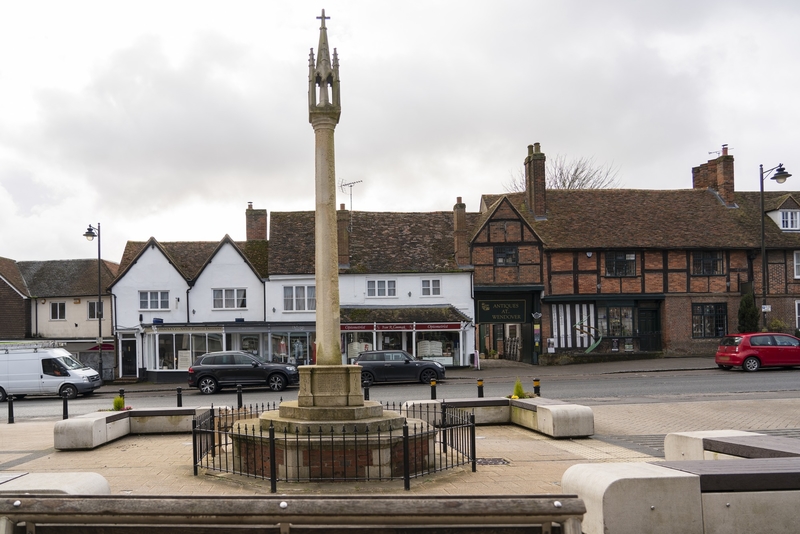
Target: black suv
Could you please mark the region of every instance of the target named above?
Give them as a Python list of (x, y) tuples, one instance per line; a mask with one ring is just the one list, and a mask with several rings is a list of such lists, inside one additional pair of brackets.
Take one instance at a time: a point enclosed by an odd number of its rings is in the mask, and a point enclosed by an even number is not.
[(207, 353), (197, 358), (194, 363), (188, 370), (188, 383), (190, 387), (197, 387), (202, 394), (213, 394), (225, 386), (246, 385), (268, 385), (272, 391), (283, 391), (288, 385), (299, 383), (299, 373), (296, 367), (292, 365), (264, 362), (249, 354), (237, 351), (224, 351)]
[(445, 368), (441, 363), (433, 361), (417, 360), (408, 352), (401, 350), (380, 350), (363, 352), (355, 359), (354, 364), (362, 366), (362, 385), (369, 387), (373, 382), (396, 381), (418, 381), (429, 384), (432, 380), (440, 380), (445, 378)]

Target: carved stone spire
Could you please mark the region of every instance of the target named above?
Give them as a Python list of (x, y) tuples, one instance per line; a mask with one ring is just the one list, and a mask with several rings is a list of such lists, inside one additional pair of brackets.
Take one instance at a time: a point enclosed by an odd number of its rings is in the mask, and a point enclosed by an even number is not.
[(309, 119), (313, 124), (313, 116), (320, 113), (338, 122), (340, 111), (338, 55), (335, 48), (332, 61), (328, 43), (327, 30), (325, 21), (331, 18), (326, 16), (323, 8), (320, 18), (316, 18), (321, 20), (319, 42), (317, 51), (316, 62), (314, 62), (314, 52), (312, 48), (309, 59)]

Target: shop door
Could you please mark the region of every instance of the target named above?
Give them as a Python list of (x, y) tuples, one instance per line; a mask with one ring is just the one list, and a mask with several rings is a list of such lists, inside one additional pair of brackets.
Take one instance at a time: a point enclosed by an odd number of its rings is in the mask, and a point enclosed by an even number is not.
[(122, 360), (122, 377), (131, 376), (136, 376), (137, 372), (136, 344), (136, 340), (121, 340)]
[(646, 352), (653, 351), (661, 351), (661, 336), (659, 316), (658, 310), (650, 309), (640, 309), (638, 314), (639, 332), (639, 349)]

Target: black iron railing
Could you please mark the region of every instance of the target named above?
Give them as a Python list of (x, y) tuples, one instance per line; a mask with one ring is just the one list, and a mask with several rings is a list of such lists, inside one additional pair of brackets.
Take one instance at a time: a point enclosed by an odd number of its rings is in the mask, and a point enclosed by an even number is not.
[(193, 421), (194, 474), (201, 469), (217, 471), (270, 480), (272, 493), (277, 491), (277, 482), (330, 482), (404, 480), (405, 489), (410, 489), (410, 479), (469, 464), (474, 472), (476, 467), (474, 414), (442, 403), (429, 403), (406, 406), (386, 403), (383, 407), (384, 412), (398, 417), (387, 417), (387, 422), (369, 425), (357, 423), (288, 425), (278, 417), (277, 404), (250, 406), (239, 408), (215, 408)]

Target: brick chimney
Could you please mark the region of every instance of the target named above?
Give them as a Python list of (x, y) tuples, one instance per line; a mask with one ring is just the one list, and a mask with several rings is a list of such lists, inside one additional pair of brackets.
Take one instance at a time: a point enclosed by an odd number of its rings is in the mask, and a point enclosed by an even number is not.
[(462, 197), (457, 197), (457, 201), (453, 208), (454, 222), (454, 243), (455, 257), (457, 264), (461, 266), (470, 264), (470, 254), (467, 231), (466, 214), (466, 206), (462, 201)]
[(734, 204), (734, 157), (728, 154), (728, 145), (722, 145), (722, 149), (718, 157), (692, 169), (693, 189), (711, 189), (717, 192), (724, 202), (728, 205)]
[(349, 211), (345, 209), (345, 204), (340, 204), (340, 208), (337, 212), (337, 228), (338, 250), (338, 263), (340, 268), (349, 268), (350, 263), (349, 248), (349, 237), (351, 229), (351, 215)]
[(246, 237), (247, 241), (263, 240), (267, 239), (267, 209), (253, 209), (253, 202), (248, 202), (248, 206), (246, 212)]
[(546, 219), (546, 186), (545, 167), (546, 159), (545, 154), (541, 152), (540, 143), (536, 143), (528, 146), (528, 155), (524, 161), (525, 173), (526, 201), (529, 209), (534, 215), (535, 219)]

